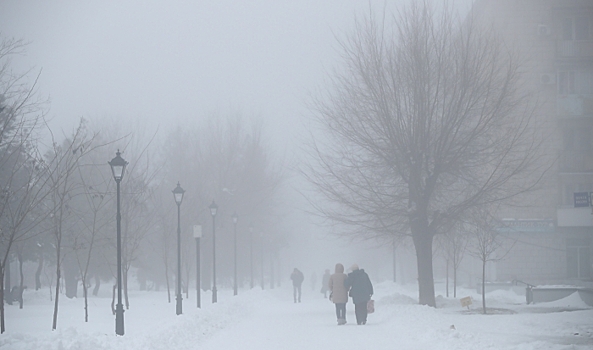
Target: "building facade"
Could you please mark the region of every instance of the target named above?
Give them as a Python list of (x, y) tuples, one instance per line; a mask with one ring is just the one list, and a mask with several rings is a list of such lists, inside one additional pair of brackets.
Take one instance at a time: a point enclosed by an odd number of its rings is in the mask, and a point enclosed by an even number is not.
[(546, 141), (545, 147), (548, 155), (554, 162), (542, 184), (542, 189), (524, 205), (505, 214), (503, 233), (508, 239), (509, 250), (494, 265), (489, 281), (505, 281), (518, 280), (537, 285), (545, 284), (593, 286), (593, 213), (590, 204), (590, 194), (593, 188), (593, 0), (476, 0), (472, 10), (483, 23), (491, 23), (503, 36), (507, 45), (519, 49), (524, 61), (525, 86), (533, 92), (538, 105), (537, 113)]

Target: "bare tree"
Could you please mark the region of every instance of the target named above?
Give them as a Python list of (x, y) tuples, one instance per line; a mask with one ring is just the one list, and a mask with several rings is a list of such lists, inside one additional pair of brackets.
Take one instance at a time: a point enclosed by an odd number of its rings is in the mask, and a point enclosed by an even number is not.
[(453, 271), (453, 297), (456, 298), (457, 284), (457, 273), (466, 251), (468, 243), (473, 237), (463, 230), (463, 223), (459, 223), (444, 234), (440, 236), (438, 241), (442, 251), (446, 264), (446, 294), (449, 298), (449, 272), (451, 267)]
[[(45, 170), (40, 164), (41, 158), (37, 149), (38, 134), (44, 122), (45, 102), (38, 99), (35, 92), (35, 82), (29, 84), (27, 80), (28, 72), (16, 75), (11, 66), (11, 58), (24, 53), (25, 44), (22, 40), (6, 39), (0, 35), (0, 333), (5, 332), (4, 303), (6, 290), (9, 294), (11, 285), (5, 286), (5, 274), (12, 258), (14, 245), (27, 240), (36, 234), (35, 229), (43, 219), (43, 214), (38, 207), (43, 202), (47, 183), (43, 174)], [(22, 277), (18, 293), (23, 292)]]
[(480, 260), (482, 269), (481, 270), (482, 275), (481, 282), (482, 306), (483, 313), (487, 314), (486, 301), (486, 290), (485, 286), (486, 280), (486, 267), (488, 262), (494, 262), (502, 260), (510, 251), (514, 245), (514, 240), (510, 246), (503, 243), (510, 241), (496, 230), (502, 227), (491, 211), (483, 208), (472, 212), (468, 225), (470, 234), (472, 238), (469, 245), (469, 254)]
[(72, 233), (73, 251), (79, 270), (84, 298), (85, 322), (88, 322), (88, 302), (89, 270), (93, 270), (92, 263), (98, 265), (96, 246), (107, 243), (102, 239), (107, 227), (112, 221), (111, 210), (107, 210), (112, 198), (109, 193), (113, 191), (110, 187), (113, 182), (104, 164), (96, 158), (104, 160), (101, 152), (93, 152), (86, 157), (87, 161), (83, 160), (78, 168), (75, 180), (80, 184), (79, 188), (80, 192), (77, 196), (79, 200), (73, 211), (78, 224)]
[(314, 99), (312, 107), (318, 130), (312, 130), (311, 154), (314, 160), (309, 162), (304, 172), (316, 191), (326, 199), (326, 203), (310, 200), (318, 213), (340, 227), (341, 232), (355, 238), (380, 236), (397, 232), (409, 232), (416, 250), (420, 303), (435, 307), (432, 251), (434, 236), (446, 231), (470, 209), (491, 203), (504, 201), (534, 188), (549, 165), (540, 162), (539, 146), (541, 142), (534, 126), (533, 109), (520, 83), (520, 62), (517, 54), (506, 48), (494, 31), (481, 29), (470, 16), (460, 20), (451, 7), (437, 8), (427, 1), (414, 2), (392, 17), (385, 13), (378, 20), (372, 12), (365, 20), (357, 21), (354, 31), (339, 42), (344, 66), (330, 75), (330, 87)]
[[(62, 263), (65, 256), (63, 249), (63, 242), (68, 241), (68, 233), (72, 232), (73, 216), (71, 200), (79, 189), (80, 183), (73, 179), (82, 158), (98, 146), (93, 144), (96, 135), (88, 132), (83, 118), (79, 124), (70, 136), (61, 142), (56, 141), (52, 134), (52, 148), (46, 155), (46, 165), (49, 170), (48, 174), (49, 190), (49, 205), (51, 216), (51, 231), (53, 236), (56, 256), (56, 284), (52, 330), (57, 329), (57, 323), (59, 300), (59, 287), (61, 279)], [(70, 251), (74, 250), (71, 245)]]

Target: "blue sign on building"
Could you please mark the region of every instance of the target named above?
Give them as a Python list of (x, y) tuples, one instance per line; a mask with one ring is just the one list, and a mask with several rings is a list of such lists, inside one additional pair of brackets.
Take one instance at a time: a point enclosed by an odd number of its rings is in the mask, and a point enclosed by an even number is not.
[(590, 205), (590, 193), (588, 192), (575, 192), (574, 195), (574, 207), (589, 207)]

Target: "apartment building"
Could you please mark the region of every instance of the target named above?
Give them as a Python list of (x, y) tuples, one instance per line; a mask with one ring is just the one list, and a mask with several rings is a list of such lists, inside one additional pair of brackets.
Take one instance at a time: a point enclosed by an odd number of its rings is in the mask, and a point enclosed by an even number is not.
[(593, 0), (476, 0), (472, 9), (482, 21), (491, 21), (496, 29), (501, 32), (509, 46), (518, 48), (525, 60), (524, 71), (526, 86), (532, 90), (539, 106), (537, 116), (545, 127), (541, 132), (546, 134), (546, 148), (549, 156), (556, 159), (544, 182), (544, 188), (536, 198), (507, 214), (503, 218), (505, 225), (499, 229), (512, 241), (512, 249), (490, 267), (488, 279), (492, 281), (520, 280), (533, 284), (552, 284), (593, 286), (593, 213), (590, 204), (590, 194), (593, 188)]

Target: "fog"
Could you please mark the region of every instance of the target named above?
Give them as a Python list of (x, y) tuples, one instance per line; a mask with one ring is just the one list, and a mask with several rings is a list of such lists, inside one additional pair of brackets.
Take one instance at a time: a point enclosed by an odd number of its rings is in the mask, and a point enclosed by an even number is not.
[[(49, 98), (48, 118), (53, 129), (69, 133), (81, 117), (91, 120), (110, 119), (127, 126), (139, 123), (163, 135), (180, 126), (193, 125), (212, 114), (225, 115), (235, 113), (264, 120), (264, 132), (276, 156), (284, 161), (289, 169), (295, 205), (290, 209), (285, 222), (292, 225), (290, 243), (282, 254), (281, 267), (287, 281), (292, 267), (299, 267), (308, 275), (315, 272), (318, 277), (338, 261), (349, 267), (353, 262), (367, 268), (376, 278), (389, 279), (392, 275), (392, 248), (382, 242), (353, 242), (335, 238), (326, 227), (317, 225), (318, 219), (307, 213), (308, 203), (297, 194), (304, 183), (294, 171), (309, 122), (307, 104), (312, 93), (324, 86), (326, 77), (339, 60), (336, 39), (351, 30), (356, 16), (364, 16), (371, 8), (381, 10), (385, 5), (383, 1), (336, 0), (320, 1), (246, 1), (234, 0), (212, 1), (103, 1), (96, 3), (73, 1), (50, 2), (7, 0), (2, 2), (0, 13), (0, 31), (3, 36), (26, 40), (25, 54), (12, 64), (15, 71), (29, 70), (28, 78), (31, 85), (37, 77), (36, 92), (40, 98)], [(401, 254), (400, 260), (409, 262), (411, 271), (399, 271), (399, 276), (414, 279), (414, 257)], [(458, 2), (462, 10), (468, 5), (467, 0)], [(169, 180), (176, 183), (181, 175)], [(114, 154), (105, 154), (106, 161)]]

